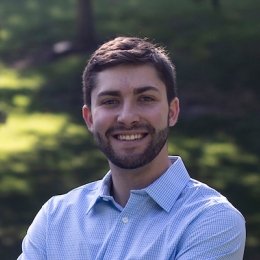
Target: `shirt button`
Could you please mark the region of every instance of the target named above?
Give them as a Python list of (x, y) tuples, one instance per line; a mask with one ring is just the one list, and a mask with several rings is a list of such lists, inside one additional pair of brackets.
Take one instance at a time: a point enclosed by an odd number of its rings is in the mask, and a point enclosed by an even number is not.
[(124, 217), (123, 216), (122, 221), (124, 224), (128, 223), (129, 220), (128, 217)]

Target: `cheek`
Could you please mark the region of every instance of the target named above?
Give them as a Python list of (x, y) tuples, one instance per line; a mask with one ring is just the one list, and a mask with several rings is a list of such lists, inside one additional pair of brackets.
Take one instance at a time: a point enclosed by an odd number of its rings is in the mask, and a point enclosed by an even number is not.
[(110, 127), (113, 122), (113, 119), (110, 114), (109, 116), (108, 114), (98, 110), (93, 113), (93, 131), (96, 132), (104, 132)]
[(150, 122), (153, 122), (154, 126), (158, 128), (165, 128), (165, 126), (168, 126), (169, 122), (169, 109), (167, 108), (161, 108), (163, 107), (156, 109), (152, 109), (150, 115), (149, 113), (149, 118)]

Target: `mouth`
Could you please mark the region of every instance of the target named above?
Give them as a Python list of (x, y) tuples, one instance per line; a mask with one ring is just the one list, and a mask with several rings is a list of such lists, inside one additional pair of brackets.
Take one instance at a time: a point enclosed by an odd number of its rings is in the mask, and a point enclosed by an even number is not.
[(143, 134), (140, 133), (136, 134), (120, 134), (114, 135), (114, 139), (115, 138), (120, 141), (137, 141), (143, 139), (146, 135), (147, 137), (147, 134)]
[(141, 125), (138, 127), (134, 127), (131, 129), (126, 129), (122, 127), (114, 127), (108, 130), (106, 134), (107, 139), (108, 138), (111, 137), (115, 140), (121, 142), (136, 142), (141, 141), (145, 139), (150, 135), (154, 133), (154, 129), (153, 128), (146, 125)]

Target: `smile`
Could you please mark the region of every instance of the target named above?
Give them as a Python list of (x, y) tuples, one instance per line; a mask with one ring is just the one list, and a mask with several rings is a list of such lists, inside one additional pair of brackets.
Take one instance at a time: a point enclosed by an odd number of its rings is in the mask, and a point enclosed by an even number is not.
[(125, 141), (131, 141), (142, 140), (140, 139), (144, 138), (145, 134), (120, 134), (115, 136), (118, 140)]

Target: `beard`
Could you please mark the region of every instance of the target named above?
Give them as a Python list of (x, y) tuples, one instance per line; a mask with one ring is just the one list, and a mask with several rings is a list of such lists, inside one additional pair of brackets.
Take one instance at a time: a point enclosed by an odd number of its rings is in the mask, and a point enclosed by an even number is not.
[(131, 130), (119, 127), (114, 127), (110, 129), (106, 132), (105, 139), (99, 132), (93, 133), (97, 145), (107, 158), (108, 160), (118, 167), (124, 169), (135, 169), (144, 166), (152, 161), (160, 152), (166, 143), (168, 138), (169, 130), (168, 126), (163, 129), (156, 132), (155, 128), (149, 125), (144, 125), (136, 127), (130, 128), (133, 130), (143, 129), (145, 128), (151, 136), (151, 140), (143, 152), (139, 153), (130, 154), (124, 155), (120, 154), (120, 152), (116, 152), (109, 141), (108, 136), (115, 130)]

